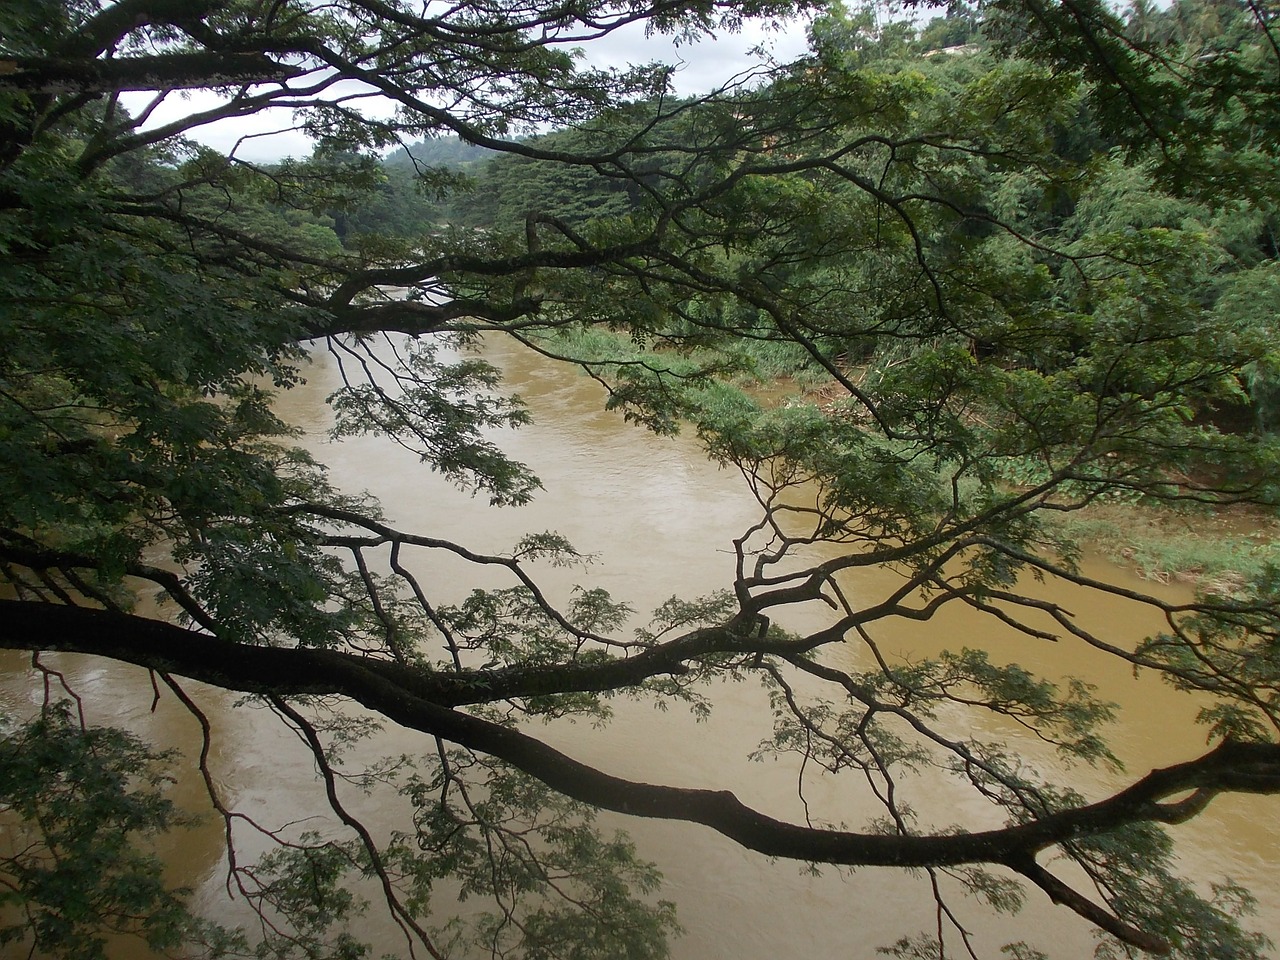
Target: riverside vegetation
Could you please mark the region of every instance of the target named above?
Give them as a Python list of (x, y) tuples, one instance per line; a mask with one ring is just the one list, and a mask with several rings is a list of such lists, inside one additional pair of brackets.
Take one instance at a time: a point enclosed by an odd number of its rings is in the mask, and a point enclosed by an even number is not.
[[(696, 822), (770, 858), (922, 871), (936, 899), (935, 923), (883, 948), (899, 958), (977, 954), (963, 910), (1014, 911), (1044, 896), (1098, 928), (1098, 956), (1264, 957), (1270, 944), (1247, 926), (1249, 892), (1226, 879), (1180, 878), (1167, 824), (1194, 824), (1218, 795), (1280, 793), (1280, 569), (1266, 561), (1181, 603), (1135, 594), (1165, 625), (1150, 637), (1098, 634), (1025, 587), (1040, 575), (1115, 594), (1080, 571), (1078, 536), (1059, 518), (1118, 501), (1213, 517), (1245, 507), (1269, 518), (1277, 505), (1279, 39), (1270, 2), (1197, 0), (1119, 10), (1093, 0), (845, 8), (784, 0), (472, 0), (445, 7), (380, 0), (12, 0), (0, 12), (0, 250), (0, 646), (31, 652), (43, 676), (37, 717), (9, 716), (0, 750), (0, 804), (26, 840), (0, 852), (0, 944), (38, 956), (103, 957), (111, 931), (184, 956), (364, 957), (353, 879), (368, 880), (411, 956), (660, 958), (678, 921), (642, 851), (595, 826), (595, 811)], [(527, 423), (528, 413), (471, 345), (496, 336), (584, 370), (607, 388), (609, 406), (650, 430), (695, 432), (709, 456), (741, 472), (761, 519), (731, 544), (737, 572), (719, 593), (670, 599), (646, 619), (589, 581), (563, 598), (540, 587), (539, 570), (587, 561), (558, 533), (536, 531), (495, 553), (389, 523), (371, 497), (336, 488), (272, 410), (272, 396), (304, 378), (307, 343), (321, 342), (343, 362), (334, 435), (384, 434), (475, 495), (474, 510), (520, 507), (538, 493), (539, 479), (494, 443), (494, 429)], [(839, 824), (839, 810), (788, 823), (751, 808), (726, 791), (633, 782), (554, 749), (532, 720), (607, 719), (615, 696), (711, 711), (721, 679), (760, 683), (776, 723), (765, 753), (859, 783), (881, 812), (865, 823)], [(164, 795), (165, 759), (127, 732), (93, 727), (64, 697), (43, 651), (71, 651), (140, 665), (200, 722), (199, 758), (214, 813), (228, 824), (228, 882), (261, 914), (254, 930), (228, 929), (192, 914), (183, 891), (166, 888), (141, 842), (183, 821)], [(262, 827), (275, 848), (255, 864), (236, 854), (243, 814), (226, 806), (206, 763), (209, 727), (188, 678), (239, 692), (270, 710), (312, 750), (335, 832)], [(1085, 682), (1039, 677), (1035, 649), (1051, 638), (1095, 649), (1120, 671), (1154, 673), (1200, 702), (1205, 751), (1169, 768), (1127, 771), (1127, 786), (1098, 797), (1077, 790), (1072, 764), (1118, 767), (1107, 732), (1125, 720)], [(665, 64), (597, 70), (573, 51), (634, 27), (686, 39), (804, 13), (813, 49), (698, 97), (674, 97)], [(885, 652), (884, 632), (961, 606), (1026, 636), (1026, 657), (1006, 664), (970, 648), (907, 661)], [(309, 157), (256, 164), (194, 140), (204, 123), (258, 115), (280, 106), (316, 141)], [(338, 767), (367, 731), (344, 702), (423, 735), (413, 763)], [(341, 800), (347, 782), (399, 789), (414, 811), (403, 829), (377, 836)], [(910, 795), (942, 781), (968, 791), (988, 814), (954, 824), (918, 815)], [(735, 384), (785, 374), (822, 386), (824, 403), (760, 404)], [(970, 720), (984, 715), (1054, 747), (1061, 762), (1039, 771)], [(431, 573), (438, 556), (475, 568), (475, 590), (452, 596)], [(491, 905), (459, 925), (432, 894), (446, 884)], [(852, 573), (891, 570), (878, 597), (847, 588)], [(1031, 933), (999, 950), (1024, 960), (1049, 955)], [(824, 626), (796, 630), (796, 608), (827, 610)]]

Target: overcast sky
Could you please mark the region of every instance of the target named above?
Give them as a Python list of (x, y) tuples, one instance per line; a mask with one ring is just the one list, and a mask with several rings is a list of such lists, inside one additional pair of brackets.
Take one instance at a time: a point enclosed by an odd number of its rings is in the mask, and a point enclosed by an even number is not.
[[(776, 32), (755, 24), (748, 24), (741, 33), (676, 46), (666, 37), (645, 38), (642, 26), (618, 31), (583, 47), (586, 64), (606, 68), (622, 68), (631, 63), (660, 61), (677, 66), (673, 79), (676, 94), (689, 95), (705, 92), (741, 73), (760, 65), (763, 61), (748, 51), (760, 45), (776, 62), (788, 62), (802, 55), (807, 48), (804, 23), (795, 22)], [(272, 161), (287, 156), (307, 156), (311, 149), (310, 141), (291, 127), (290, 111), (277, 110), (221, 122), (193, 130), (191, 136), (225, 153), (235, 150), (238, 157), (252, 161)], [(186, 99), (174, 97), (159, 110), (152, 123), (163, 123), (197, 110), (212, 94), (197, 93)], [(146, 98), (130, 98), (131, 106), (138, 110)]]
[(645, 37), (641, 25), (618, 31), (584, 49), (588, 64), (604, 67), (622, 67), (630, 63), (656, 60), (677, 65), (674, 81), (677, 95), (690, 95), (705, 92), (723, 83), (735, 75), (760, 64), (761, 58), (749, 52), (756, 47), (764, 47), (764, 53), (780, 63), (790, 62), (806, 52), (807, 42), (804, 22), (794, 21), (777, 30), (771, 30), (757, 23), (748, 23), (740, 34), (725, 34), (718, 38), (677, 46), (667, 37)]

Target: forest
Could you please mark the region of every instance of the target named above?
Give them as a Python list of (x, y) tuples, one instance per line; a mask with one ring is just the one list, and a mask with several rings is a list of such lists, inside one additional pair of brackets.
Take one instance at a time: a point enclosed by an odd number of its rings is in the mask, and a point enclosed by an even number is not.
[[(982, 164), (981, 179), (945, 182), (947, 202), (964, 211), (967, 229), (978, 236), (994, 232), (994, 225), (1082, 245), (1087, 237), (1120, 231), (1192, 229), (1210, 244), (1192, 295), (1208, 306), (1220, 303), (1244, 323), (1269, 324), (1274, 300), (1245, 293), (1265, 291), (1278, 253), (1270, 204), (1241, 182), (1228, 187), (1234, 202), (1225, 208), (1193, 183), (1194, 172), (1173, 168), (1187, 159), (1135, 157), (1132, 143), (1109, 127), (1101, 113), (1078, 108), (1051, 116), (1049, 128), (1039, 131), (1054, 165), (1074, 171), (1084, 189), (1069, 189), (1060, 178), (1038, 184), (1028, 171), (1010, 163)], [(450, 229), (483, 229), (546, 214), (573, 225), (629, 215), (643, 208), (646, 191), (665, 170), (679, 165), (679, 152), (653, 151), (624, 178), (556, 160), (469, 147), (453, 136), (400, 147), (382, 160), (375, 189), (354, 209), (329, 209), (319, 219), (347, 244), (378, 237), (408, 237)], [(992, 83), (1000, 65), (999, 30), (984, 32), (980, 10), (961, 5), (917, 28), (909, 21), (843, 11), (818, 22), (814, 40), (845, 69), (877, 70), (927, 86), (939, 112), (964, 84)], [(1134, 41), (1203, 58), (1233, 57), (1257, 46), (1256, 19), (1248, 6), (1186, 3), (1164, 8), (1140, 5), (1126, 13), (1126, 36)], [(1249, 367), (1242, 396), (1215, 405), (1211, 415), (1226, 429), (1271, 431), (1278, 388), (1271, 364), (1265, 360)], [(816, 365), (807, 350), (776, 342), (754, 351), (759, 374), (773, 376)], [(865, 360), (893, 345), (892, 338), (869, 335), (851, 343), (841, 338), (813, 338), (823, 357)], [(585, 125), (528, 138), (539, 150), (555, 154), (591, 150), (593, 129)], [(1231, 164), (1260, 161), (1235, 155), (1215, 176), (1231, 179)], [(975, 350), (994, 350), (997, 346), (974, 337)]]
[[(468, 0), (451, 6), (383, 0), (12, 0), (0, 17), (0, 649), (22, 652), (28, 703), (0, 701), (0, 946), (27, 957), (108, 958), (123, 938), (160, 957), (351, 958), (375, 955), (362, 930), (380, 913), (402, 956), (646, 960), (670, 955), (681, 915), (642, 848), (599, 824), (599, 813), (697, 824), (781, 865), (911, 872), (932, 906), (874, 952), (904, 958), (1054, 956), (1036, 930), (992, 946), (973, 931), (1040, 900), (1095, 930), (1097, 957), (1266, 958), (1274, 944), (1251, 924), (1252, 893), (1229, 877), (1182, 876), (1178, 845), (1222, 796), (1272, 803), (1280, 788), (1280, 569), (1271, 546), (1182, 599), (1097, 579), (1081, 562), (1088, 543), (1070, 520), (1116, 504), (1178, 517), (1188, 529), (1227, 515), (1268, 530), (1280, 501), (1280, 258), (1276, 240), (1280, 145), (1280, 28), (1264, 0), (1193, 0), (1119, 8), (1092, 0), (817, 5), (801, 0)], [(345, 487), (278, 411), (325, 352), (342, 372), (329, 401), (334, 441), (380, 435), (469, 495), (467, 512), (518, 510), (539, 497), (543, 481), (501, 443), (533, 417), (485, 354), (498, 340), (592, 378), (623, 426), (695, 437), (704, 455), (738, 476), (759, 518), (719, 550), (735, 571), (718, 590), (640, 611), (594, 582), (590, 556), (555, 530), (532, 530), (501, 550), (397, 524), (397, 506)], [(719, 786), (652, 783), (577, 757), (555, 735), (574, 719), (605, 740), (619, 700), (709, 717), (728, 688), (751, 686), (773, 726), (757, 753), (796, 770), (800, 806), (784, 817)], [(209, 760), (219, 736), (201, 697), (207, 686), (239, 694), (309, 751), (325, 826), (263, 825), (229, 803)], [(632, 29), (689, 42), (759, 22), (808, 30), (808, 55), (758, 67), (702, 94), (675, 96), (669, 63), (597, 67), (583, 51)], [(1157, 677), (1193, 704), (1196, 752), (1165, 767), (1120, 760), (1126, 717), (1088, 678), (1053, 676), (1043, 647), (1086, 648), (1116, 674)], [(153, 847), (192, 817), (170, 799), (176, 776), (198, 780), (206, 816), (224, 826), (224, 888), (257, 914), (240, 928), (213, 920), (158, 866)], [(151, 705), (175, 703), (199, 731), (178, 758), (95, 716), (65, 667), (73, 654), (140, 669)], [(889, 641), (904, 624), (929, 632), (957, 609), (1020, 639), (1017, 661), (968, 647), (901, 656)], [(256, 163), (202, 142), (204, 127), (263, 116), (311, 137), (310, 155)], [(1161, 624), (1147, 635), (1094, 626), (1035, 589), (1047, 580), (1142, 607)], [(861, 821), (807, 806), (805, 777), (835, 778), (877, 810)], [(359, 790), (391, 790), (410, 810), (389, 832), (354, 814)], [(363, 757), (383, 725), (415, 734), (413, 758)], [(917, 811), (933, 792), (955, 790), (954, 822)], [(1036, 765), (1001, 730), (1049, 751)], [(580, 579), (571, 591), (548, 585), (565, 568)], [(449, 563), (466, 571), (461, 589), (439, 573)]]

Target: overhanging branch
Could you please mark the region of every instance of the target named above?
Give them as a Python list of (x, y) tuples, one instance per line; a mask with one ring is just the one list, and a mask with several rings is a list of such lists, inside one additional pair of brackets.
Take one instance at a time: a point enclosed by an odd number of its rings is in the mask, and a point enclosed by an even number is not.
[(332, 694), (344, 695), (400, 724), (505, 760), (571, 797), (596, 806), (637, 816), (701, 823), (754, 850), (771, 856), (848, 865), (925, 867), (975, 863), (1002, 863), (1022, 872), (1029, 858), (1051, 846), (1138, 822), (1186, 819), (1181, 806), (1160, 801), (1190, 791), (1280, 794), (1280, 744), (1227, 742), (1197, 759), (1152, 772), (1123, 791), (1096, 803), (1055, 813), (1028, 823), (972, 833), (913, 836), (886, 836), (802, 827), (771, 818), (743, 805), (731, 792), (653, 785), (615, 777), (577, 761), (518, 730), (451, 709), (422, 695), (439, 679), (430, 673), (334, 651), (242, 645), (153, 620), (94, 609), (17, 601), (0, 601), (0, 648), (72, 651), (100, 655), (186, 676), (229, 689), (282, 696)]
[(308, 72), (303, 68), (280, 63), (260, 54), (202, 51), (127, 58), (91, 59), (51, 57), (24, 57), (0, 60), (0, 90), (11, 90), (31, 94), (98, 94), (111, 92), (209, 88), (286, 81)]

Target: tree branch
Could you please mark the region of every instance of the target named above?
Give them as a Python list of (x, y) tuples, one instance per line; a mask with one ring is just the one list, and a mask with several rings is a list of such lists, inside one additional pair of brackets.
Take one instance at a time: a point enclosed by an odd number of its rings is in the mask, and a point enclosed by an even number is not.
[(1055, 876), (1033, 860), (1013, 868), (1045, 891), (1053, 902), (1065, 906), (1124, 942), (1159, 955), (1167, 955), (1172, 949), (1168, 942), (1123, 922)]
[(72, 94), (181, 89), (206, 89), (212, 87), (286, 81), (307, 73), (304, 68), (282, 64), (261, 54), (200, 51), (151, 56), (102, 59), (79, 59), (59, 57), (22, 57), (0, 60), (0, 89), (33, 94)]
[(228, 642), (157, 621), (107, 611), (16, 601), (0, 601), (0, 648), (61, 650), (101, 655), (186, 676), (229, 689), (278, 695), (335, 694), (346, 696), (400, 724), (509, 762), (566, 795), (594, 806), (636, 816), (699, 823), (767, 856), (845, 865), (919, 867), (998, 862), (1021, 872), (1035, 854), (1049, 847), (1143, 821), (1176, 822), (1187, 818), (1186, 805), (1160, 801), (1190, 791), (1235, 792), (1272, 795), (1280, 792), (1280, 744), (1227, 741), (1197, 759), (1154, 771), (1121, 792), (1096, 803), (1051, 813), (1030, 822), (979, 832), (912, 836), (889, 836), (802, 827), (769, 817), (742, 804), (731, 792), (648, 784), (615, 777), (580, 762), (515, 729), (448, 708), (421, 694), (436, 678), (392, 664), (325, 650), (256, 647)]

